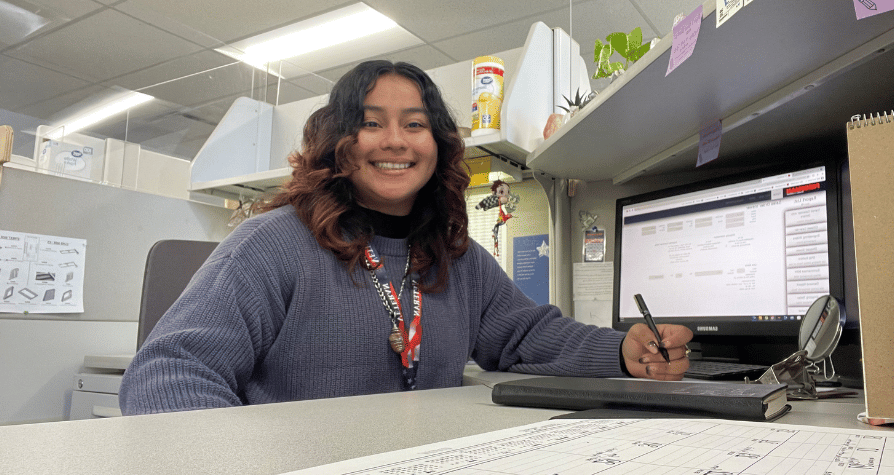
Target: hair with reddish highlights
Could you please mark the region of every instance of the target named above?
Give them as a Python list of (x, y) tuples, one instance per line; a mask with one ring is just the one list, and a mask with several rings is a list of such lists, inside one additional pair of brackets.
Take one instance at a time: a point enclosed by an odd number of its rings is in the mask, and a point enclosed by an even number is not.
[(356, 203), (354, 185), (348, 178), (355, 168), (348, 160), (349, 149), (355, 142), (364, 117), (363, 102), (380, 76), (394, 74), (408, 79), (419, 87), (438, 152), (437, 165), (432, 177), (419, 192), (411, 212), (416, 224), (408, 237), (413, 256), (413, 270), (419, 273), (422, 291), (433, 292), (443, 290), (447, 283), (449, 262), (465, 254), (469, 244), (468, 227), (464, 192), (470, 181), (468, 169), (463, 160), (464, 144), (456, 125), (437, 87), (425, 72), (408, 63), (376, 60), (361, 63), (343, 76), (333, 87), (327, 104), (312, 114), (304, 127), (303, 151), (290, 154), (289, 161), (293, 169), (291, 181), (284, 186), (283, 190), (260, 207), (264, 211), (291, 204), (322, 247), (330, 250), (353, 271), (362, 258), (373, 232)]

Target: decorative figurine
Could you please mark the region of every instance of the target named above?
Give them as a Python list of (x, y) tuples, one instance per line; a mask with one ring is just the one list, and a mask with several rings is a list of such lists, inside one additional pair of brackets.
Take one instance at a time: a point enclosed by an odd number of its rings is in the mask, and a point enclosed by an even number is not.
[(511, 213), (515, 212), (520, 199), (518, 195), (511, 193), (509, 185), (501, 180), (497, 180), (492, 184), (491, 189), (493, 194), (483, 199), (475, 208), (486, 211), (499, 206), (499, 214), (497, 222), (493, 229), (494, 248), (493, 255), (499, 258), (499, 228), (506, 223), (509, 219), (513, 217)]

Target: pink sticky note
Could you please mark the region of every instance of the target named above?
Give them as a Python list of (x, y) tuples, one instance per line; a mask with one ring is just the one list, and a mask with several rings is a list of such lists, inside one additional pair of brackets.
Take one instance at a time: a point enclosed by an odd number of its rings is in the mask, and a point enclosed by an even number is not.
[(853, 0), (857, 19), (859, 20), (868, 17), (881, 13), (894, 10), (894, 0)]
[(673, 40), (671, 50), (670, 59), (666, 73), (666, 76), (683, 62), (690, 57), (694, 49), (698, 39), (702, 17), (703, 6), (699, 5), (695, 10), (683, 19), (673, 26)]
[(700, 132), (699, 148), (698, 151), (697, 167), (702, 165), (715, 159), (719, 156), (719, 151), (722, 133), (722, 123), (720, 119), (703, 127)]

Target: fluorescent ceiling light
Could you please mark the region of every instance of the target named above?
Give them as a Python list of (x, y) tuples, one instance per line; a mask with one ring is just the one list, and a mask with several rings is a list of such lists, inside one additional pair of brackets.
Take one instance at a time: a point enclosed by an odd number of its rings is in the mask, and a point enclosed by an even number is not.
[(396, 23), (378, 12), (368, 8), (368, 10), (327, 22), (317, 26), (298, 31), (258, 44), (250, 46), (245, 49), (244, 61), (250, 64), (262, 64), (294, 57), (303, 54), (350, 41), (384, 31), (396, 27)]
[(419, 39), (399, 27), (394, 21), (363, 3), (357, 3), (321, 15), (216, 49), (220, 53), (227, 55), (278, 77), (281, 67), (283, 76), (292, 77), (302, 73), (294, 70), (303, 68), (303, 74), (326, 67), (333, 67), (333, 63), (342, 64), (404, 48), (422, 43)]
[(137, 92), (131, 92), (111, 102), (105, 104), (76, 116), (66, 121), (49, 132), (44, 137), (51, 140), (58, 140), (64, 136), (86, 128), (103, 120), (155, 98), (149, 95)]

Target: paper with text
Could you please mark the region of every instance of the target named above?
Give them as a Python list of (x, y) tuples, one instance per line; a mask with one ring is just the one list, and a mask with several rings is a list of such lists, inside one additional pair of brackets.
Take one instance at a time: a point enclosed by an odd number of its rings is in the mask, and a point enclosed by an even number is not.
[(716, 27), (718, 27), (729, 19), (745, 6), (751, 3), (752, 0), (716, 0)]
[(885, 432), (719, 420), (663, 419), (638, 420), (563, 419), (542, 422), (418, 447), (365, 457), (295, 472), (290, 474), (345, 474), (362, 475), (385, 474), (549, 474), (553, 475), (592, 474), (610, 475), (697, 474), (755, 475), (760, 474), (894, 474), (894, 457), (891, 452), (894, 436)]
[(665, 76), (669, 74), (693, 54), (698, 38), (702, 19), (703, 8), (700, 4), (694, 11), (673, 26), (673, 39), (668, 67)]
[(14, 232), (0, 230), (0, 313), (83, 313), (83, 292), (86, 245), (86, 240), (80, 239)]
[(573, 263), (573, 300), (607, 300), (611, 301), (613, 297), (613, 287), (614, 269), (613, 262), (595, 262)]
[(719, 155), (722, 132), (722, 122), (718, 120), (703, 127), (700, 131), (700, 136), (697, 163), (697, 167), (716, 159)]

